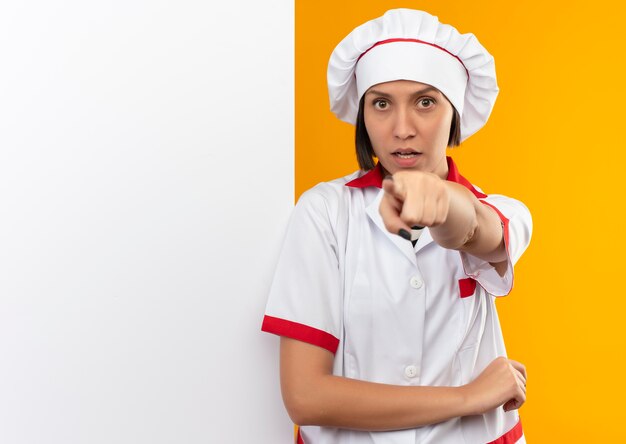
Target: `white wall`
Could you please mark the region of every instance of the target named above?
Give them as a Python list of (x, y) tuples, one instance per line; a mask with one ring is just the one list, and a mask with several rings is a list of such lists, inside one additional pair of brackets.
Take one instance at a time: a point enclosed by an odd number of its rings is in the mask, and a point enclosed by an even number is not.
[(106, 2), (24, 0), (0, 4), (0, 443), (286, 443), (292, 441), (292, 426), (283, 409), (278, 386), (277, 339), (259, 331), (274, 260), (293, 201), (293, 4), (291, 0), (210, 2), (198, 0), (110, 0)]

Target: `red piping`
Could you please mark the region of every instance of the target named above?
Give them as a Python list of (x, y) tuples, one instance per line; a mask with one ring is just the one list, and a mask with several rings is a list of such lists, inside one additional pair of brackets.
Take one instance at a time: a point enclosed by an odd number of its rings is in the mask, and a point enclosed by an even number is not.
[(389, 43), (398, 42), (411, 42), (425, 44), (441, 50), (447, 53), (458, 60), (461, 64), (465, 70), (468, 78), (469, 78), (469, 71), (459, 57), (453, 54), (449, 51), (444, 48), (432, 43), (431, 43), (417, 39), (403, 38), (392, 38), (377, 42), (369, 48), (358, 57), (357, 62), (368, 52), (375, 47), (381, 45)]

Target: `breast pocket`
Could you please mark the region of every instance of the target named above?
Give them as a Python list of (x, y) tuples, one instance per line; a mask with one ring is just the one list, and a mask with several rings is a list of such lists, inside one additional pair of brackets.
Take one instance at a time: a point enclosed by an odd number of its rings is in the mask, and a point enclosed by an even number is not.
[(458, 280), (459, 292), (461, 298), (465, 298), (474, 295), (476, 290), (477, 282), (472, 278), (463, 278)]

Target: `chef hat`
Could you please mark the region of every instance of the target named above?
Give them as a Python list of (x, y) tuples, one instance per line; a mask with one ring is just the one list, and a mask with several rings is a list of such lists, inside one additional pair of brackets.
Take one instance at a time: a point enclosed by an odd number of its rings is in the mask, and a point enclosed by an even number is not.
[(389, 10), (382, 16), (357, 27), (339, 43), (330, 57), (327, 75), (331, 110), (340, 119), (352, 124), (356, 123), (359, 102), (364, 93), (375, 84), (396, 80), (413, 80), (436, 87), (446, 96), (461, 116), (461, 140), (465, 140), (481, 128), (487, 121), (498, 93), (494, 60), (473, 34), (461, 34), (452, 26), (439, 23), (438, 18), (422, 11), (407, 9)]

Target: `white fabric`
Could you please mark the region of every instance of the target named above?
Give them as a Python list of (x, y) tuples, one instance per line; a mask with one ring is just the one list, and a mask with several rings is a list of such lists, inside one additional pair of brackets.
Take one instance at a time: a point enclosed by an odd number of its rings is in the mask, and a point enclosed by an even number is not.
[(417, 229), (413, 228), (411, 231), (411, 241), (417, 241), (421, 235), (422, 232), (424, 228)]
[[(527, 245), (519, 242), (509, 242), (508, 249), (509, 256), (507, 269), (504, 276), (499, 276), (495, 269), (486, 261), (462, 252), (460, 254), (465, 274), (474, 279), (489, 293), (494, 296), (505, 296), (510, 292), (513, 285), (513, 266), (525, 251)], [(508, 231), (511, 238), (516, 239), (530, 239), (532, 228), (532, 220), (525, 218), (529, 210), (520, 202), (501, 195), (492, 194), (486, 199), (479, 199), (489, 203), (496, 207), (509, 221)], [(474, 188), (482, 192), (479, 187)]]
[[(460, 298), (458, 280), (466, 278), (460, 253), (437, 246), (426, 227), (415, 245), (385, 230), (378, 208), (383, 192), (377, 188), (350, 188), (344, 184), (356, 177), (357, 173), (345, 178), (318, 185), (302, 195), (291, 218), (267, 304), (266, 315), (287, 320), (325, 331), (340, 340), (335, 356), (333, 374), (355, 379), (400, 385), (456, 386), (471, 382), (495, 357), (507, 355), (493, 297), (483, 287), (494, 286), (509, 290), (512, 279), (499, 279), (497, 274), (480, 273), (474, 295)], [(518, 421), (517, 411), (505, 412), (500, 408), (481, 416), (457, 418), (437, 424), (407, 430), (388, 432), (368, 432), (310, 426), (300, 428), (305, 444), (415, 444), (478, 444), (494, 440), (512, 428)], [(483, 200), (493, 204), (509, 218), (511, 265), (515, 262), (530, 242), (531, 218), (525, 206), (516, 200), (502, 196), (489, 196)]]
[[(388, 66), (380, 64), (376, 69), (377, 74), (383, 72), (385, 81), (408, 79), (430, 84), (441, 90), (443, 94), (450, 98), (461, 115), (461, 140), (465, 140), (481, 128), (489, 118), (498, 93), (494, 59), (472, 34), (461, 34), (453, 27), (439, 23), (438, 18), (422, 11), (407, 9), (394, 9), (387, 12), (382, 16), (357, 27), (337, 45), (330, 58), (327, 73), (328, 87), (331, 111), (340, 119), (352, 124), (356, 122), (359, 101), (364, 90), (358, 90), (356, 76), (365, 74), (360, 69), (358, 73), (359, 57), (367, 51), (381, 54), (396, 45), (409, 45), (401, 42), (388, 43), (372, 48), (377, 43), (391, 39), (413, 39), (435, 45), (424, 60), (417, 52), (415, 63), (408, 61), (398, 61)], [(448, 55), (452, 73), (442, 74), (443, 65), (438, 61), (432, 64), (435, 51), (439, 51), (438, 59), (443, 55)], [(463, 77), (457, 75), (458, 68), (453, 63), (463, 64), (468, 74)], [(462, 88), (465, 92), (462, 101), (457, 94)], [(406, 69), (410, 66), (414, 67), (412, 73), (407, 74)], [(422, 43), (412, 43), (416, 47), (427, 47)], [(452, 86), (452, 79), (463, 84)], [(445, 81), (437, 80), (437, 76), (446, 77)], [(371, 54), (367, 53), (361, 60), (365, 60)], [(401, 65), (401, 70), (394, 72)], [(362, 85), (372, 83), (368, 81)]]
[(445, 94), (447, 98), (461, 115), (463, 115), (464, 99), (468, 76), (460, 61), (441, 49), (426, 44), (413, 42), (393, 42), (376, 46), (363, 55), (356, 66), (356, 72), (357, 94), (359, 98), (372, 86), (381, 83), (400, 79), (416, 81), (434, 86)]

